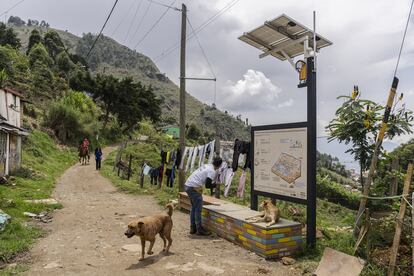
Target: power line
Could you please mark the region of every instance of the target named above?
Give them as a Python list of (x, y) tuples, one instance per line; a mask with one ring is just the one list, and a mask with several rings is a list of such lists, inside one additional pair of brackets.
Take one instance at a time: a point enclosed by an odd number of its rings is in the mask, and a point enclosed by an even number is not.
[(405, 43), (405, 39), (409, 23), (411, 15), (414, 2), (414, 0), (412, 0), (411, 3), (410, 9), (407, 20), (403, 36), (401, 44), (397, 61), (396, 67), (394, 73), (394, 77), (396, 77), (396, 75), (399, 65), (401, 55), (404, 43)]
[(171, 5), (167, 5), (153, 0), (146, 0), (148, 1), (161, 6), (167, 7), (173, 9), (177, 11), (181, 11), (182, 10), (178, 8)]
[[(174, 0), (161, 15), (154, 23), (150, 28), (144, 35), (136, 44), (134, 47), (135, 50), (142, 42), (151, 32), (157, 25), (166, 14), (172, 7), (176, 1), (177, 0)], [(152, 3), (152, 1), (149, 2)]]
[[(208, 19), (203, 23), (196, 28), (195, 27), (195, 32), (199, 32), (203, 29), (210, 24), (220, 16), (234, 6), (239, 0), (232, 0), (214, 15)], [(167, 56), (179, 48), (180, 41), (177, 41), (176, 43), (166, 50), (160, 55), (155, 58), (160, 60), (163, 58)], [(194, 37), (194, 32), (193, 32), (187, 36), (187, 41)]]
[(207, 63), (212, 74), (215, 79), (216, 77), (216, 76), (213, 69), (212, 68), (211, 64), (203, 48), (197, 35), (196, 34), (194, 29), (187, 15), (187, 20), (192, 31), (193, 32), (196, 39), (203, 55)]
[(126, 36), (124, 40), (124, 44), (125, 44), (128, 38), (129, 34), (134, 22), (139, 10), (142, 3), (142, 0), (141, 0), (137, 6), (136, 11), (135, 9), (135, 13), (132, 19), (127, 32)]
[(149, 3), (145, 11), (144, 12), (143, 16), (142, 16), (140, 21), (139, 22), (137, 27), (133, 35), (132, 34), (132, 38), (135, 37), (135, 36), (140, 28), (142, 24), (142, 23), (146, 16), (152, 4), (152, 2), (149, 2)]
[[(214, 21), (223, 14), (229, 10), (241, 0), (232, 0), (226, 4), (223, 8), (200, 25), (194, 29), (196, 31), (194, 32), (193, 32), (187, 36), (187, 41), (194, 37), (194, 34), (200, 32), (206, 27)], [(165, 50), (158, 56), (155, 59), (159, 61), (160, 60), (164, 58), (179, 48), (180, 42), (181, 41), (177, 41), (177, 42)]]
[(125, 20), (127, 17), (127, 16), (131, 10), (133, 6), (135, 3), (135, 1), (132, 2), (132, 3), (125, 14), (123, 15), (121, 20), (120, 22), (112, 32), (111, 36), (113, 36), (115, 33), (119, 28)]
[(119, 0), (115, 0), (114, 4), (110, 12), (101, 29), (98, 35), (94, 41), (86, 56), (86, 58), (88, 58), (91, 52), (95, 46), (97, 41), (101, 35), (103, 31), (113, 12)]
[(4, 12), (0, 14), (0, 16), (2, 16), (6, 14), (13, 9), (26, 0), (22, 0), (20, 1), (14, 5)]

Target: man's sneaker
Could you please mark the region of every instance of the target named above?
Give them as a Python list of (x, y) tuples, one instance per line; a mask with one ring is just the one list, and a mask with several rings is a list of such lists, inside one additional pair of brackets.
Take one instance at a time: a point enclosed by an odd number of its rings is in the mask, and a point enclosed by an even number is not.
[(197, 233), (195, 234), (203, 236), (207, 236), (211, 235), (211, 232), (207, 230), (202, 227), (199, 227), (199, 229), (197, 229)]
[(190, 234), (196, 234), (197, 230), (196, 231), (196, 226), (195, 225), (191, 225), (190, 232)]

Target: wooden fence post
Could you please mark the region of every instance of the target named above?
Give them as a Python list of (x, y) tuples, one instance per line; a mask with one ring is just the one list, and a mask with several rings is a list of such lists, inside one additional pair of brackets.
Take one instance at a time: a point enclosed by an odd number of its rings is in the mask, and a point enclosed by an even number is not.
[[(413, 248), (412, 253), (412, 264), (414, 264), (414, 207), (413, 209), (414, 205), (414, 191), (412, 194), (412, 208), (411, 212), (412, 216), (412, 250)], [(412, 267), (413, 271), (413, 276), (414, 274), (414, 266)]]
[(144, 167), (145, 161), (141, 166), (140, 181), (140, 188), (143, 188), (144, 182)]
[(396, 261), (399, 247), (403, 221), (407, 205), (407, 201), (406, 200), (409, 193), (411, 181), (413, 170), (413, 164), (411, 161), (408, 166), (406, 177), (405, 179), (401, 203), (399, 212), (396, 221), (396, 229), (392, 249), (391, 247), (390, 260), (389, 265), (388, 276), (394, 276), (395, 269), (396, 265)]
[(399, 160), (398, 158), (394, 158), (392, 161), (391, 168), (391, 172), (393, 173), (393, 177), (390, 184), (390, 196), (394, 196), (397, 195), (398, 191), (398, 176), (397, 178), (396, 173), (398, 170), (399, 164)]
[(132, 164), (132, 153), (129, 158), (128, 168), (128, 172), (127, 176), (128, 182), (130, 179), (130, 177), (132, 173), (132, 166), (131, 168)]
[[(123, 149), (126, 147), (127, 143), (127, 141), (124, 142), (124, 143), (119, 146), (116, 158), (114, 164), (113, 171), (115, 171), (115, 169), (119, 161), (121, 160), (122, 154)], [(118, 171), (118, 175), (119, 177), (119, 173)]]

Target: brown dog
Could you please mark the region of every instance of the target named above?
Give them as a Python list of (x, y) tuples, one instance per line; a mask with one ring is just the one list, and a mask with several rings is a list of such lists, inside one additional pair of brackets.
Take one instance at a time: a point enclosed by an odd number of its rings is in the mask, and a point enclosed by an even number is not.
[[(165, 206), (168, 210), (167, 213), (158, 214), (137, 219), (132, 221), (128, 224), (128, 228), (124, 234), (129, 238), (135, 235), (140, 237), (141, 240), (142, 250), (141, 258), (138, 260), (143, 260), (145, 252), (145, 242), (150, 240), (150, 246), (147, 253), (149, 255), (153, 254), (152, 250), (155, 240), (157, 233), (163, 240), (164, 244), (163, 251), (168, 253), (170, 247), (172, 243), (171, 234), (173, 223), (171, 218), (173, 211), (174, 206), (170, 203)], [(168, 240), (168, 245), (166, 245), (166, 240)]]
[(266, 227), (268, 227), (278, 222), (280, 217), (280, 211), (277, 207), (272, 204), (271, 200), (267, 199), (269, 200), (264, 200), (260, 205), (263, 209), (262, 213), (256, 216), (250, 217), (251, 218), (246, 218), (246, 221), (253, 222), (267, 222)]

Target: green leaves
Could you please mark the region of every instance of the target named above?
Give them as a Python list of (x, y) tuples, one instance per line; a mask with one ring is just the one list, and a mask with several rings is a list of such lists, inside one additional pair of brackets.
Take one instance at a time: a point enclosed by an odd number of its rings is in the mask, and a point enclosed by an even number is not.
[(4, 46), (7, 45), (8, 45), (15, 49), (19, 49), (21, 47), (21, 43), (19, 37), (18, 39), (17, 35), (12, 28), (7, 28), (5, 24), (1, 22), (0, 25), (0, 45)]
[(96, 85), (93, 94), (94, 99), (100, 104), (105, 112), (104, 125), (108, 122), (110, 114), (116, 116), (124, 132), (131, 130), (141, 121), (144, 119), (149, 119), (154, 122), (158, 121), (161, 114), (161, 102), (154, 94), (151, 86), (147, 87), (138, 82), (134, 82), (132, 78), (128, 77), (120, 80), (110, 75), (97, 75), (96, 80)]
[[(336, 116), (329, 124), (326, 128), (330, 136), (327, 141), (337, 140), (341, 143), (350, 144), (352, 146), (347, 152), (354, 156), (355, 160), (360, 160), (361, 170), (366, 170), (369, 166), (371, 155), (373, 151), (377, 135), (381, 127), (385, 107), (370, 100), (362, 99), (358, 97), (354, 98), (347, 96), (339, 96), (338, 99), (344, 99), (343, 103), (337, 110), (335, 114)], [(411, 111), (405, 109), (405, 107), (401, 107), (393, 112), (388, 123), (385, 138), (392, 139), (396, 136), (412, 133), (411, 127), (413, 119)]]

